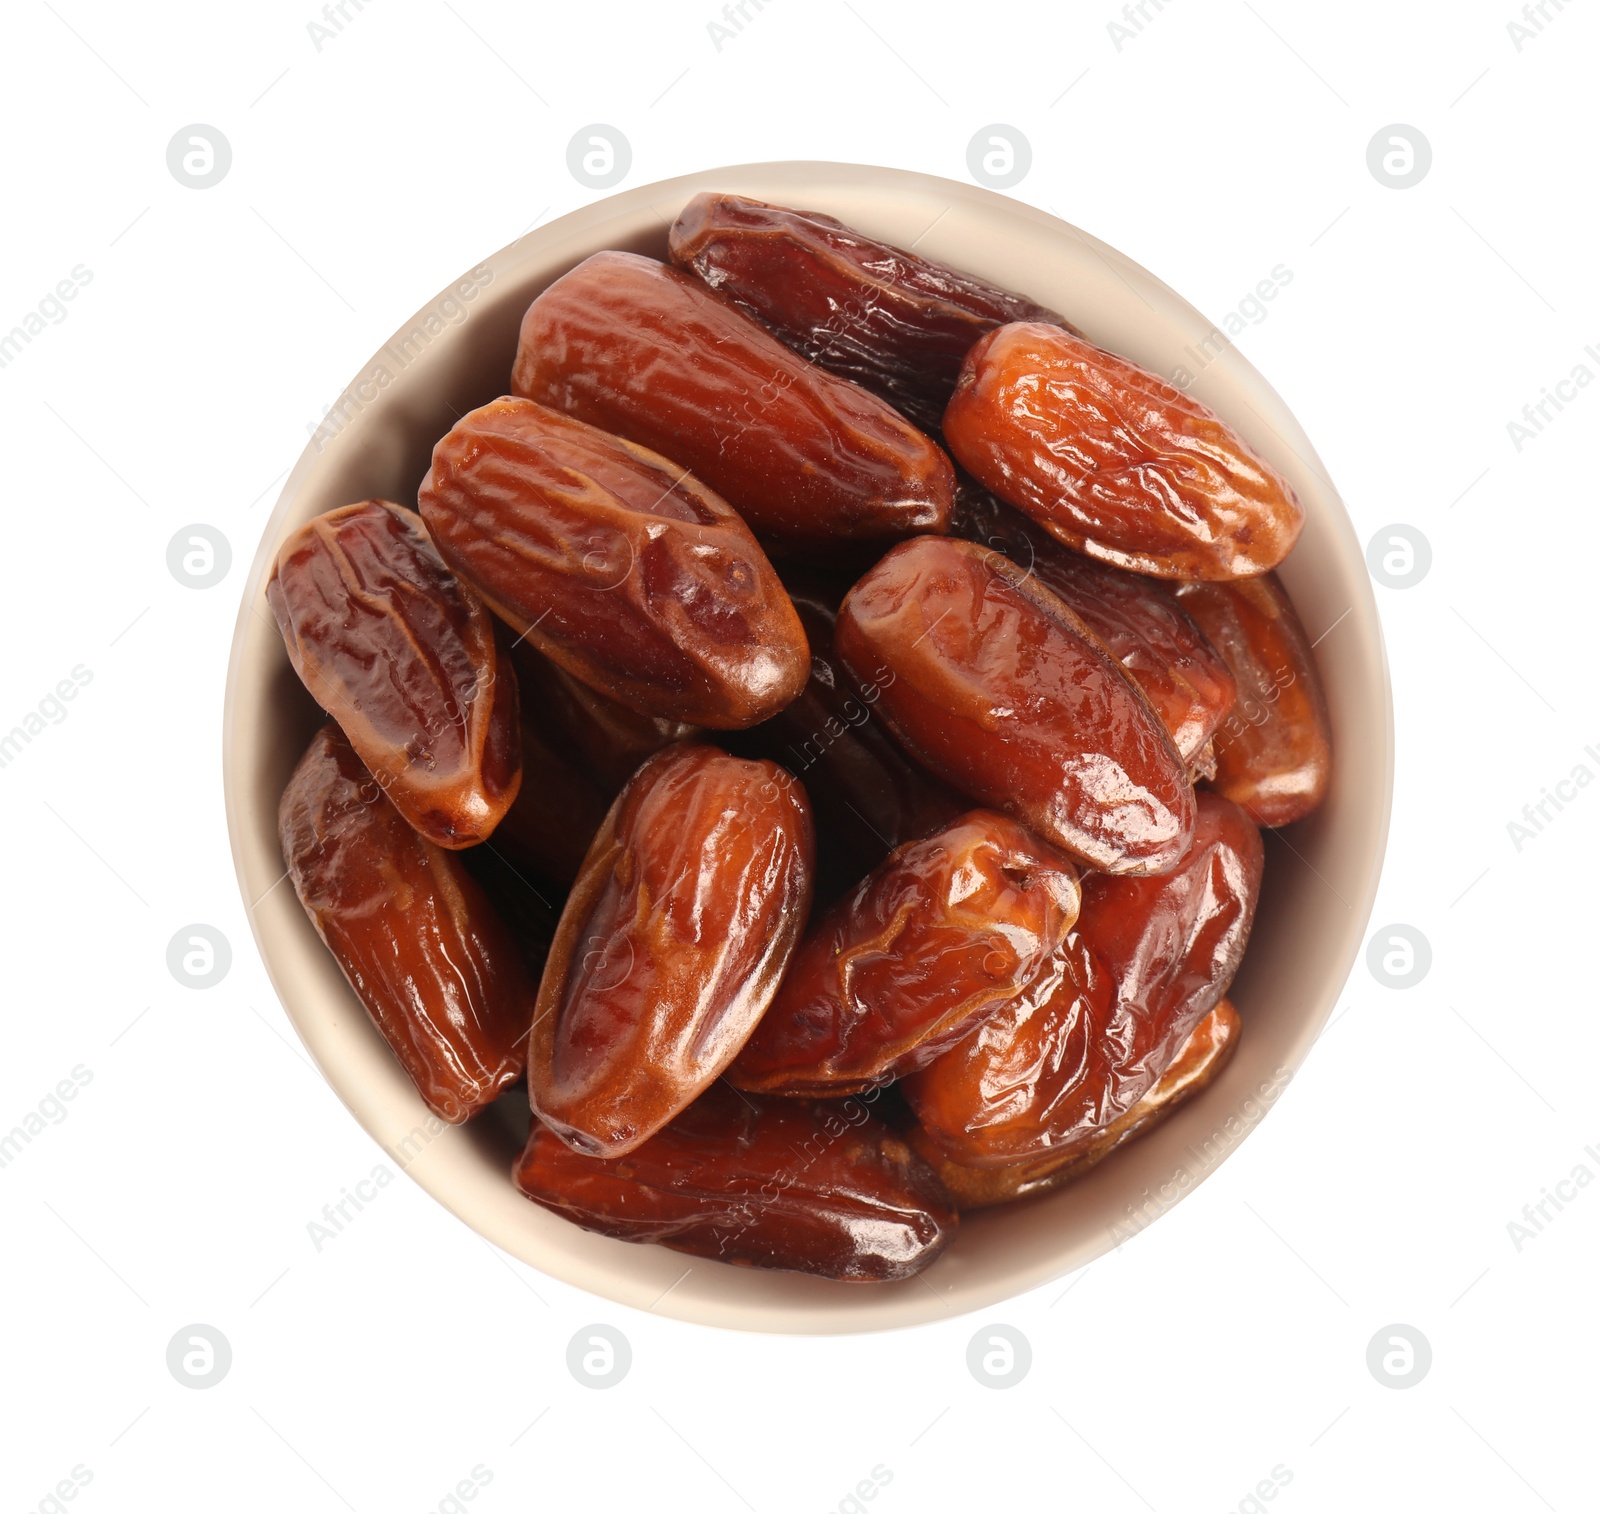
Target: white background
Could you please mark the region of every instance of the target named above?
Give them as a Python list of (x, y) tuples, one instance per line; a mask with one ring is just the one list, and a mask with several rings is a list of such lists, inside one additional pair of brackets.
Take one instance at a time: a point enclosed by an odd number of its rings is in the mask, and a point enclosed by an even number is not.
[[(1597, 389), (1588, 388), (1518, 451), (1506, 424), (1581, 363), (1600, 376), (1600, 305), (1594, 293), (1596, 12), (1569, 1), (1517, 48), (1512, 1), (1306, 7), (1279, 0), (1170, 0), (1117, 48), (1107, 3), (929, 7), (906, 0), (770, 0), (718, 48), (711, 0), (551, 7), (478, 0), (371, 0), (317, 50), (311, 0), (233, 6), (18, 0), (5, 11), (0, 333), (82, 265), (93, 277), (0, 372), (7, 560), (0, 731), (81, 666), (93, 679), (0, 774), (7, 851), (5, 1056), (0, 1057), (0, 1132), (21, 1121), (77, 1066), (93, 1078), (1, 1172), (0, 1487), (6, 1511), (38, 1510), (79, 1467), (73, 1510), (520, 1509), (1237, 1511), (1280, 1469), (1273, 1510), (1593, 1510), (1596, 1183), (1517, 1249), (1507, 1225), (1581, 1164), (1600, 1177), (1592, 868), (1600, 787), (1587, 788), (1517, 850), (1506, 825), (1600, 746), (1593, 668)], [(1400, 746), (1393, 833), (1374, 923), (1408, 922), (1432, 942), (1432, 972), (1412, 990), (1383, 989), (1358, 962), (1333, 1025), (1264, 1125), (1194, 1197), (1086, 1272), (985, 1315), (887, 1336), (798, 1341), (705, 1331), (605, 1304), (501, 1257), (402, 1177), (319, 1252), (306, 1225), (384, 1159), (308, 1064), (257, 960), (228, 857), (218, 763), (224, 672), (241, 584), (281, 482), (325, 406), (404, 317), (492, 249), (595, 196), (566, 170), (568, 139), (594, 121), (627, 135), (635, 184), (714, 164), (797, 157), (877, 162), (963, 178), (972, 134), (999, 121), (1030, 139), (1033, 169), (1014, 190), (1127, 251), (1219, 321), (1280, 263), (1294, 278), (1238, 343), (1297, 411), (1366, 539), (1393, 521), (1425, 533), (1434, 565), (1416, 588), (1377, 590), (1393, 669)], [(626, 1333), (633, 1370), (609, 1391), (580, 1387), (564, 1365), (568, 1339), (596, 1320)], [(1034, 1365), (1014, 1389), (981, 1387), (965, 1366), (973, 1331), (999, 1320), (1029, 1337)], [(232, 941), (232, 971), (208, 991), (180, 987), (165, 966), (168, 939), (198, 921)], [(182, 187), (165, 166), (172, 134), (195, 121), (226, 133), (234, 163), (214, 189)], [(165, 1366), (168, 1339), (198, 1321), (228, 1337), (234, 1364), (214, 1389), (181, 1387)], [(1434, 166), (1414, 189), (1383, 187), (1366, 167), (1368, 140), (1396, 121), (1427, 134)], [(166, 568), (168, 539), (198, 521), (226, 535), (233, 568), (215, 589), (185, 588)], [(1434, 1354), (1426, 1379), (1398, 1392), (1368, 1372), (1367, 1342), (1391, 1322), (1421, 1330)], [(874, 1467), (892, 1474), (870, 1505), (850, 1501)], [(477, 1497), (448, 1502), (478, 1467)]]

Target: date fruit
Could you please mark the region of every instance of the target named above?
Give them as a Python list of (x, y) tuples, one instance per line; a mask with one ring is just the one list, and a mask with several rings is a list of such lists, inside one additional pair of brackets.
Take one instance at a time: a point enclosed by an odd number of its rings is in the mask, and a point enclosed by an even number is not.
[(1030, 322), (1001, 327), (980, 340), (968, 354), (943, 423), (944, 438), (958, 461), (984, 486), (1037, 521), (1069, 547), (1124, 568), (1166, 578), (1227, 579), (1264, 573), (1284, 560), (1301, 531), (1304, 511), (1290, 484), (1212, 411), (1152, 373), (1055, 326)]
[(1076, 612), (1147, 697), (1191, 772), (1209, 776), (1214, 764), (1209, 744), (1218, 725), (1235, 703), (1236, 685), (1229, 668), (1179, 603), (1171, 585), (1094, 560), (1064, 547), (1036, 523), (969, 481), (961, 487), (954, 534), (997, 550), (1040, 581)]
[(1116, 873), (1160, 873), (1177, 864), (1194, 834), (1195, 800), (1183, 762), (1152, 706), (1086, 625), (1062, 600), (999, 554), (968, 542), (926, 536), (893, 548), (850, 592), (839, 611), (835, 645), (859, 682), (886, 665), (895, 676), (880, 692), (876, 709), (910, 753), (956, 788), (1021, 820), (1044, 838), (1093, 868)]
[(458, 856), (431, 843), (411, 827), (363, 764), (338, 725), (321, 728), (296, 767), (279, 805), (279, 833), (284, 861), (302, 905), (365, 1008), (434, 1114), (456, 1124), (485, 1106), (522, 1073), (536, 994), (520, 948)]
[(521, 735), (524, 780), (517, 798), (501, 822), (489, 844), (519, 868), (528, 869), (565, 887), (577, 877), (590, 845), (609, 809), (608, 797), (579, 764), (528, 720), (526, 710)]
[(790, 774), (771, 762), (746, 762), (707, 745), (669, 747), (646, 762), (611, 807), (568, 899), (541, 983), (529, 1053), (530, 1100), (535, 1114), (572, 1148), (593, 1156), (620, 1156), (637, 1147), (700, 1095), (730, 1064), (771, 1002), (805, 922), (811, 896), (815, 837), (804, 790)]
[(920, 1127), (914, 1127), (907, 1136), (911, 1146), (929, 1161), (963, 1212), (1049, 1192), (1077, 1179), (1120, 1147), (1155, 1128), (1183, 1104), (1210, 1085), (1228, 1063), (1236, 1048), (1241, 1024), (1237, 1010), (1225, 997), (1196, 1026), (1176, 1058), (1137, 1104), (1103, 1128), (1085, 1137), (1069, 1149), (998, 1168), (984, 1169), (964, 1167), (946, 1158)]
[(1137, 1104), (1164, 1073), (1200, 1019), (1221, 1000), (1237, 969), (1252, 925), (1264, 862), (1260, 834), (1241, 808), (1213, 793), (1201, 794), (1194, 843), (1176, 869), (1158, 878), (1094, 876), (1083, 881), (1080, 918), (1050, 970), (1017, 999), (981, 1023), (964, 1041), (901, 1086), (921, 1122), (944, 1155), (963, 1165), (988, 1169), (1065, 1150), (1109, 1125)]
[(490, 834), (515, 798), (521, 781), (517, 679), (497, 648), (491, 618), (474, 593), (453, 578), (415, 513), (376, 499), (326, 512), (289, 536), (279, 553), (265, 592), (295, 669), (319, 705), (340, 724), (361, 760), (408, 822), (435, 844), (453, 849), (474, 845)]
[(445, 560), (505, 622), (584, 684), (646, 715), (719, 728), (744, 728), (770, 716), (797, 695), (807, 676), (808, 653), (802, 629), (780, 581), (744, 521), (721, 498), (664, 457), (529, 400), (503, 397), (462, 417), (434, 449), (432, 468), (420, 491), (421, 511)]
[(1192, 583), (1178, 588), (1179, 599), (1233, 671), (1239, 690), (1238, 703), (1217, 731), (1215, 789), (1246, 809), (1259, 826), (1274, 828), (1305, 817), (1323, 803), (1332, 772), (1331, 737), (1328, 711), (1311, 644), (1289, 598), (1275, 574), (1224, 584)]
[(1047, 965), (1078, 917), (1079, 887), (1074, 865), (1015, 821), (992, 811), (973, 810), (934, 836), (903, 846), (824, 915), (799, 946), (778, 995), (728, 1074), (729, 1081), (747, 1090), (786, 1094), (836, 1095), (860, 1092), (928, 1065), (988, 1015), (1012, 1001)]
[(687, 1254), (737, 1265), (797, 1271), (846, 1281), (889, 1281), (908, 1277), (929, 1265), (952, 1240), (959, 1221), (950, 1198), (923, 1159), (873, 1117), (865, 1099), (817, 1102), (741, 1096), (720, 1082), (629, 1155), (610, 1160), (577, 1154), (536, 1121), (513, 1177), (531, 1200), (587, 1229), (625, 1241), (656, 1243)]
[(832, 553), (844, 543), (886, 543), (917, 532), (944, 530), (955, 498), (953, 469), (941, 449), (880, 398), (807, 362), (690, 275), (648, 258), (620, 251), (594, 254), (539, 295), (524, 316), (513, 376), (513, 391), (669, 457), (727, 500), (760, 537), (787, 551)]
[(1031, 321), (1068, 325), (1052, 311), (977, 278), (864, 235), (825, 214), (788, 209), (732, 194), (700, 193), (681, 211), (669, 234), (669, 255), (806, 359), (881, 396), (927, 432), (937, 431), (967, 350), (985, 333), (1007, 323)]

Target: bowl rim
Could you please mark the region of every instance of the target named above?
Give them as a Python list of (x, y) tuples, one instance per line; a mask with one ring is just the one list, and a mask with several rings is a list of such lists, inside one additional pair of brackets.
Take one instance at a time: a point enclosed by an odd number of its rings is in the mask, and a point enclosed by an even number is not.
[[(666, 223), (692, 193), (752, 180), (800, 185), (823, 179), (845, 191), (883, 183), (886, 177), (917, 189), (991, 208), (1078, 239), (1115, 273), (1127, 269), (1163, 297), (1167, 317), (1180, 316), (1198, 330), (1215, 330), (1214, 324), (1144, 266), (1056, 215), (987, 188), (917, 171), (865, 164), (798, 159), (724, 165), (647, 183), (595, 200), (516, 238), (475, 265), (509, 275), (536, 250), (573, 241), (631, 210), (649, 209)], [(1392, 687), (1380, 616), (1351, 518), (1308, 438), (1276, 391), (1231, 344), (1217, 362), (1270, 401), (1277, 414), (1268, 427), (1289, 430), (1285, 441), (1326, 485), (1323, 495), (1336, 550), (1348, 570), (1353, 556), (1363, 564), (1349, 613), (1359, 617), (1374, 647), (1379, 685), (1367, 711), (1381, 720), (1381, 789), (1363, 807), (1373, 827), (1358, 898), (1351, 904), (1338, 964), (1320, 982), (1318, 1007), (1302, 1019), (1285, 1053), (1285, 1084), (1307, 1058), (1345, 988), (1365, 935), (1386, 857), (1394, 787), (1395, 739)], [(295, 503), (315, 478), (327, 454), (313, 435), (288, 474), (265, 524), (245, 580), (229, 653), (223, 709), (222, 755), (224, 800), (234, 871), (258, 953), (288, 1018), (331, 1089), (372, 1138), (389, 1153), (375, 1119), (355, 1103), (343, 1069), (328, 1067), (309, 1037), (263, 924), (247, 880), (245, 812), (255, 802), (247, 791), (238, 734), (249, 626)], [(900, 1303), (882, 1308), (757, 1304), (724, 1308), (700, 1302), (689, 1308), (658, 1299), (648, 1312), (701, 1324), (762, 1333), (867, 1333), (939, 1321), (999, 1304), (1077, 1270), (1123, 1243), (1113, 1237), (1094, 1247), (1078, 1246), (982, 1287), (967, 1283), (956, 1302), (948, 1302), (930, 1287), (927, 1301), (906, 1303), (906, 1284), (874, 1285), (879, 1293), (898, 1291)], [(555, 1265), (535, 1247), (519, 1247), (458, 1206), (456, 1197), (426, 1163), (402, 1166), (432, 1197), (485, 1238), (531, 1266), (613, 1305), (643, 1308), (640, 1291), (571, 1263)], [(374, 353), (340, 392), (341, 403), (398, 339), (448, 298), (460, 279), (424, 304)], [(1208, 1167), (1159, 1211), (1164, 1214), (1210, 1175)], [(861, 1285), (823, 1284), (859, 1294)], [(671, 215), (654, 208), (658, 200), (674, 205)]]

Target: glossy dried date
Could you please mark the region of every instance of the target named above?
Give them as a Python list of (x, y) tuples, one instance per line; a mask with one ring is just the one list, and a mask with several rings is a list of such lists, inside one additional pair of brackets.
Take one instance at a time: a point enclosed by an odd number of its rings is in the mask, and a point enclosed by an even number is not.
[(888, 1281), (908, 1277), (929, 1265), (951, 1241), (959, 1222), (950, 1198), (924, 1161), (874, 1118), (865, 1099), (817, 1102), (741, 1096), (718, 1083), (662, 1130), (624, 1157), (607, 1160), (576, 1154), (536, 1121), (513, 1177), (525, 1196), (584, 1228), (630, 1242), (657, 1243), (687, 1254), (739, 1265), (791, 1270), (847, 1281)]
[(894, 548), (853, 588), (841, 607), (835, 633), (838, 652), (859, 681), (886, 665), (895, 676), (882, 690), (876, 708), (911, 754), (965, 793), (1017, 817), (1045, 838), (1094, 868), (1117, 873), (1157, 873), (1177, 864), (1194, 834), (1195, 799), (1183, 762), (1150, 704), (1073, 610), (1009, 560), (972, 543), (925, 536)]
[(770, 1093), (834, 1095), (859, 1092), (924, 1067), (969, 1032), (978, 1021), (1015, 999), (1049, 962), (1077, 918), (1080, 890), (1074, 865), (1015, 821), (992, 811), (974, 810), (928, 839), (906, 844), (825, 914), (797, 949), (781, 990), (727, 1075), (737, 1087)]
[(530, 1098), (535, 1114), (575, 1150), (598, 1156), (621, 1156), (647, 1139), (696, 1098), (733, 1060), (772, 999), (805, 921), (811, 895), (814, 842), (809, 809), (801, 785), (775, 763), (743, 761), (709, 746), (685, 744), (650, 758), (618, 797), (593, 843), (567, 903), (541, 984), (529, 1055)]
[(993, 1167), (1069, 1149), (1131, 1109), (1163, 1074), (1199, 1020), (1223, 997), (1236, 971), (1252, 925), (1263, 865), (1261, 835), (1239, 807), (1213, 793), (1201, 794), (1194, 843), (1177, 868), (1160, 878), (1094, 877), (1084, 879), (1079, 922), (1048, 973), (932, 1065), (904, 1081), (903, 1090), (930, 1137), (950, 1159), (969, 1167)]
[(881, 399), (808, 363), (690, 275), (634, 253), (602, 252), (592, 256), (537, 296), (524, 317), (513, 375), (514, 392), (662, 453), (726, 499), (761, 538), (790, 551), (831, 551), (842, 542), (890, 542), (915, 532), (944, 530), (954, 499), (954, 473), (943, 451)]
[(1150, 701), (1190, 770), (1208, 777), (1215, 764), (1209, 744), (1217, 727), (1235, 703), (1236, 685), (1229, 668), (1179, 603), (1171, 585), (1100, 562), (1066, 548), (1041, 527), (968, 479), (962, 481), (952, 533), (997, 550), (1037, 578), (1079, 615)]
[(313, 738), (284, 791), (278, 813), (283, 858), (301, 903), (367, 1011), (435, 1115), (459, 1123), (487, 1104), (522, 1072), (535, 995), (520, 948), (458, 856), (432, 844), (413, 829), (390, 802), (338, 727), (329, 724)]
[(962, 1212), (1050, 1192), (1077, 1179), (1120, 1147), (1155, 1128), (1190, 1099), (1214, 1082), (1236, 1050), (1240, 1026), (1238, 1012), (1226, 997), (1199, 1022), (1172, 1063), (1136, 1105), (1104, 1127), (1065, 1150), (998, 1168), (969, 1168), (948, 1160), (920, 1126), (908, 1132), (908, 1142), (929, 1161)]
[(926, 431), (937, 431), (967, 351), (981, 336), (1003, 324), (1029, 320), (1067, 326), (1055, 313), (977, 278), (864, 235), (825, 214), (788, 209), (732, 194), (699, 193), (685, 206), (668, 234), (670, 256), (808, 360), (881, 396)]
[(359, 757), (406, 819), (429, 839), (452, 850), (475, 844), (491, 833), (517, 794), (520, 778), (517, 687), (514, 674), (497, 649), (491, 618), (474, 593), (453, 578), (415, 513), (379, 499), (326, 512), (290, 535), (281, 549), (265, 592), (296, 671), (317, 702), (341, 725)]
[(1180, 600), (1231, 668), (1239, 688), (1239, 701), (1215, 734), (1216, 770), (1213, 787), (1246, 809), (1259, 826), (1277, 827), (1305, 817), (1323, 803), (1331, 776), (1331, 735), (1328, 711), (1312, 646), (1288, 596), (1275, 574), (1226, 584), (1186, 584), (1178, 590)]
[(805, 682), (809, 660), (803, 631), (780, 581), (743, 519), (721, 498), (666, 458), (529, 400), (503, 397), (462, 417), (434, 449), (432, 468), (420, 491), (420, 509), (445, 560), (513, 628), (583, 683), (645, 715), (718, 728), (742, 728), (763, 720), (792, 700)]
[(1304, 511), (1289, 483), (1213, 412), (1154, 374), (1054, 326), (1030, 322), (1002, 327), (980, 340), (968, 354), (942, 425), (946, 442), (959, 462), (987, 488), (1040, 523), (1068, 546), (1121, 567), (1166, 578), (1225, 579), (1264, 573), (1284, 560), (1300, 533)]

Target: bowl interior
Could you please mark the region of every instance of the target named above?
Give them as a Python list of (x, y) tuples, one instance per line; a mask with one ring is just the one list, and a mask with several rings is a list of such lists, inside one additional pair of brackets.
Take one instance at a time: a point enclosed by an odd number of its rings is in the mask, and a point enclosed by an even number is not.
[[(901, 170), (821, 163), (782, 163), (711, 170), (621, 193), (532, 232), (489, 258), (408, 321), (350, 384), (293, 470), (265, 533), (244, 592), (229, 669), (224, 740), (226, 806), (237, 871), (258, 944), (289, 1017), (332, 1086), (393, 1161), (481, 1234), (538, 1269), (614, 1301), (705, 1324), (781, 1332), (839, 1332), (903, 1326), (988, 1306), (1085, 1264), (1151, 1222), (1188, 1192), (1252, 1130), (1309, 1050), (1338, 997), (1363, 936), (1382, 860), (1392, 785), (1392, 709), (1381, 635), (1363, 555), (1339, 498), (1309, 441), (1272, 389), (1200, 314), (1144, 269), (1071, 225), (987, 190)], [(1092, 339), (1170, 378), (1183, 371), (1189, 391), (1218, 411), (1293, 482), (1308, 510), (1305, 532), (1281, 573), (1317, 646), (1334, 729), (1335, 766), (1329, 800), (1313, 818), (1270, 838), (1258, 923), (1232, 996), (1246, 1025), (1238, 1053), (1216, 1085), (1162, 1126), (1066, 1189), (1036, 1201), (969, 1215), (954, 1246), (920, 1278), (865, 1287), (726, 1266), (588, 1234), (523, 1200), (508, 1176), (528, 1115), (506, 1104), (466, 1129), (433, 1121), (316, 936), (285, 877), (275, 831), (278, 796), (321, 715), (294, 675), (264, 601), (263, 584), (283, 537), (315, 514), (373, 495), (413, 505), (435, 441), (462, 413), (505, 392), (522, 311), (541, 289), (596, 250), (613, 247), (663, 257), (670, 220), (700, 189), (722, 189), (829, 213), (872, 234), (980, 275), (1061, 311)]]

